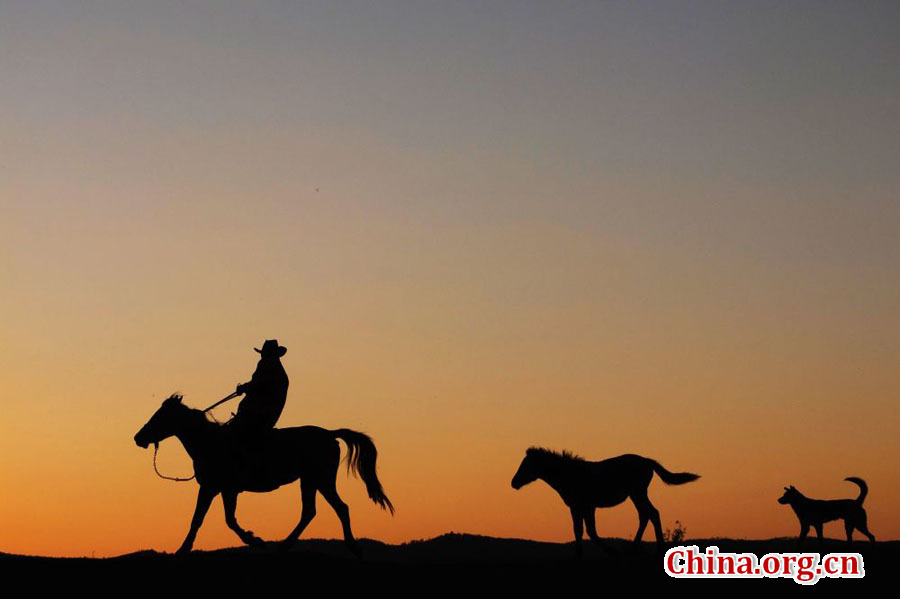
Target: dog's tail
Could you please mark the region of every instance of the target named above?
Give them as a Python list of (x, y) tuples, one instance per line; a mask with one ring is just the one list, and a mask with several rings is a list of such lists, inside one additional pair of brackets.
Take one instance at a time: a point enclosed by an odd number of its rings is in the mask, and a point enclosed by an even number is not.
[(679, 485), (691, 482), (697, 480), (700, 476), (689, 472), (675, 473), (670, 472), (655, 460), (649, 459), (653, 469), (663, 482), (669, 485)]
[(848, 477), (843, 480), (851, 482), (859, 486), (860, 490), (860, 494), (856, 500), (861, 506), (868, 493), (868, 487), (866, 483), (863, 479), (856, 477)]

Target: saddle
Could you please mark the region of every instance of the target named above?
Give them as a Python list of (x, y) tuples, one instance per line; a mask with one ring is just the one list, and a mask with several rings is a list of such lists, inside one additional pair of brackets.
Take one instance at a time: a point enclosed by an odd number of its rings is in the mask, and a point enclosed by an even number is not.
[[(234, 419), (222, 426), (225, 437), (225, 451), (228, 457), (228, 462), (234, 465), (236, 472), (242, 480), (266, 471), (268, 462), (271, 455), (272, 441), (276, 429), (272, 428), (263, 430), (240, 425), (239, 421)], [(235, 427), (235, 422), (239, 423)]]

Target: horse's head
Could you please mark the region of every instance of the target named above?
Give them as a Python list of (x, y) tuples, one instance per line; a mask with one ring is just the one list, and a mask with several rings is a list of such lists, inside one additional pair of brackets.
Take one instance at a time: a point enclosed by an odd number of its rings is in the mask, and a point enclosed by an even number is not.
[(179, 415), (187, 409), (182, 403), (182, 396), (178, 394), (173, 394), (164, 401), (161, 406), (144, 426), (138, 432), (134, 438), (136, 444), (145, 449), (152, 443), (157, 443), (175, 434)]
[(514, 476), (511, 482), (512, 487), (517, 490), (526, 485), (532, 482), (538, 478), (538, 456), (530, 448), (526, 454)]

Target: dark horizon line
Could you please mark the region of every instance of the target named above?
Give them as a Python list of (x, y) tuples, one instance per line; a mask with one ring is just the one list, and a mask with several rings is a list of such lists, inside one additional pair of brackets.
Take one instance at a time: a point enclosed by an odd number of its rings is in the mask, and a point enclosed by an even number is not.
[[(411, 545), (426, 544), (452, 538), (487, 541), (514, 542), (549, 546), (566, 547), (574, 544), (574, 541), (544, 541), (515, 537), (498, 537), (474, 533), (465, 533), (450, 531), (431, 538), (410, 540), (397, 543), (391, 543), (367, 537), (356, 538), (358, 542), (377, 545), (387, 548), (403, 548)], [(13, 558), (63, 560), (112, 560), (143, 555), (173, 555), (174, 551), (159, 551), (155, 549), (141, 549), (135, 551), (106, 557), (80, 556), (61, 556), (11, 553), (0, 550), (0, 558)], [(766, 538), (741, 538), (721, 537), (691, 538), (682, 540), (678, 545), (710, 544), (718, 542), (739, 543), (796, 543), (796, 535)], [(265, 547), (259, 548), (238, 545), (209, 549), (194, 549), (196, 554), (213, 554), (223, 552), (238, 552), (255, 553), (268, 552), (277, 545), (277, 541), (267, 541)], [(301, 548), (305, 545), (333, 543), (340, 546), (344, 541), (340, 538), (313, 537), (297, 540), (297, 547)], [(631, 545), (634, 540), (621, 537), (603, 537), (604, 540)], [(846, 539), (825, 537), (823, 542), (845, 545)], [(900, 543), (900, 538), (879, 540), (878, 545)], [(641, 546), (651, 546), (656, 544), (652, 541), (642, 541)], [(870, 544), (859, 540), (858, 547), (863, 548)], [(815, 540), (807, 550), (816, 552)], [(676, 546), (670, 542), (666, 546)]]

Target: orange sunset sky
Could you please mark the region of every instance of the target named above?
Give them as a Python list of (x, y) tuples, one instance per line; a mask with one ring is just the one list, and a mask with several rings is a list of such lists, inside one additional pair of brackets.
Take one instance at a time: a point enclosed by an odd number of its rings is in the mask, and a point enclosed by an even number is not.
[[(0, 325), (0, 551), (58, 556), (113, 555), (144, 549), (174, 551), (187, 531), (197, 484), (163, 482), (152, 473), (152, 452), (135, 447), (132, 437), (169, 393), (179, 390), (189, 406), (205, 407), (251, 377), (263, 339), (278, 338), (291, 384), (280, 426), (311, 424), (365, 430), (379, 446), (379, 476), (398, 511), (393, 519), (370, 502), (360, 481), (338, 475), (357, 536), (397, 543), (452, 531), (553, 541), (571, 540), (569, 512), (541, 481), (514, 492), (509, 482), (529, 444), (571, 450), (595, 460), (630, 452), (654, 457), (671, 470), (699, 472), (701, 481), (679, 488), (653, 481), (649, 492), (669, 529), (680, 519), (689, 538), (793, 536), (797, 518), (776, 500), (787, 483), (816, 498), (856, 497), (847, 475), (867, 479), (869, 526), (878, 539), (900, 539), (900, 5), (888, 2), (78, 2), (37, 1), (0, 4)], [(237, 518), (267, 540), (286, 536), (299, 518), (299, 489), (293, 484), (268, 495), (241, 494)], [(237, 545), (217, 499), (196, 541), (199, 549)], [(597, 512), (600, 535), (632, 537), (638, 521), (631, 503)], [(160, 446), (160, 470), (187, 475), (191, 464), (177, 440)], [(322, 503), (305, 537), (340, 537), (338, 518)], [(234, 401), (215, 410), (222, 421), (238, 406)]]

